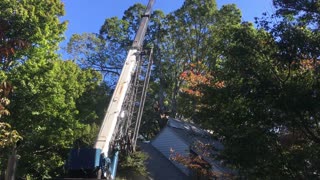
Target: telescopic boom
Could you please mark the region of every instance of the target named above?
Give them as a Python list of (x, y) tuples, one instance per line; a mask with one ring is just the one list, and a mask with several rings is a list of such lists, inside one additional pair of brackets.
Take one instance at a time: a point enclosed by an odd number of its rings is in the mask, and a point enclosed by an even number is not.
[[(146, 94), (146, 90), (148, 86), (151, 68), (151, 62), (152, 50), (150, 51), (149, 60), (147, 65), (147, 69), (142, 70), (143, 63), (142, 60), (142, 48), (148, 24), (151, 14), (151, 10), (155, 0), (149, 0), (146, 10), (141, 20), (140, 25), (133, 42), (132, 46), (129, 50), (118, 81), (107, 110), (97, 138), (93, 148), (85, 149), (83, 148), (71, 150), (67, 165), (68, 172), (72, 178), (77, 177), (86, 178), (90, 177), (115, 179), (120, 150), (123, 149), (123, 144), (131, 144), (132, 148), (134, 149), (140, 124)], [(143, 79), (139, 79), (142, 72), (145, 72)], [(136, 89), (142, 86), (142, 90)], [(138, 92), (142, 92), (138, 96)], [(136, 109), (137, 103), (139, 107)]]

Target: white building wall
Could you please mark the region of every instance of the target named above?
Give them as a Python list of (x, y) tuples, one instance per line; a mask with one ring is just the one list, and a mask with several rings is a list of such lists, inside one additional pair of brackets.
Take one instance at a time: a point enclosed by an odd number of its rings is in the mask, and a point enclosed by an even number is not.
[[(189, 153), (189, 148), (188, 144), (187, 144), (172, 131), (169, 127), (165, 127), (160, 133), (151, 143), (155, 148), (163, 154), (166, 158), (170, 159), (170, 155), (172, 154), (170, 150), (175, 150), (173, 151), (182, 155), (188, 155)], [(189, 175), (189, 170), (184, 166), (178, 163), (173, 161), (173, 164), (180, 169), (181, 169), (181, 171), (187, 175)]]

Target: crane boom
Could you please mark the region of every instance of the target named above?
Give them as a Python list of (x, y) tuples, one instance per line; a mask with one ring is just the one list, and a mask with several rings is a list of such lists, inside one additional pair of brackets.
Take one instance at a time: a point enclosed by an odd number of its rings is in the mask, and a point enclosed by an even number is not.
[(140, 25), (135, 37), (134, 41), (132, 45), (133, 48), (141, 49), (142, 45), (147, 29), (148, 23), (150, 18), (151, 12), (154, 2), (154, 0), (149, 0), (149, 2), (147, 6), (147, 8), (144, 14), (140, 23)]
[[(142, 58), (143, 52), (142, 47), (151, 13), (151, 10), (155, 0), (149, 0), (146, 10), (142, 17), (140, 24), (132, 45), (128, 52), (126, 59), (122, 68), (121, 73), (107, 110), (94, 146), (90, 149), (81, 148), (71, 150), (67, 165), (70, 176), (77, 177), (91, 177), (115, 179), (119, 153), (121, 144), (131, 144), (132, 148), (134, 149), (140, 124), (146, 93), (146, 91), (149, 81), (152, 59), (151, 61), (152, 51), (151, 49), (147, 68), (143, 80), (139, 79), (141, 75), (143, 63)], [(140, 94), (140, 102), (135, 101), (138, 99), (137, 95), (139, 91), (139, 81), (143, 81), (142, 90)], [(135, 124), (133, 123), (134, 111), (136, 111), (136, 117)], [(138, 110), (135, 110), (137, 105), (138, 103)]]
[(137, 56), (138, 50), (141, 50), (143, 41), (146, 33), (152, 7), (154, 3), (154, 0), (150, 0), (148, 4), (147, 8), (143, 16), (138, 30), (132, 45), (132, 47), (129, 51), (120, 76), (111, 100), (98, 136), (94, 148), (101, 149), (103, 154), (108, 154), (109, 145), (116, 126), (117, 120), (121, 112), (121, 110), (126, 94), (128, 90), (129, 84), (131, 81), (132, 76), (136, 69), (137, 63)]
[(132, 48), (129, 52), (120, 76), (116, 87), (112, 97), (110, 101), (109, 106), (104, 119), (98, 135), (98, 137), (94, 146), (94, 148), (98, 149), (102, 149), (102, 153), (107, 154), (108, 154), (109, 146), (112, 137), (114, 133), (115, 127), (119, 116), (121, 112), (121, 110), (128, 87), (136, 67), (136, 62), (137, 50), (133, 49)]

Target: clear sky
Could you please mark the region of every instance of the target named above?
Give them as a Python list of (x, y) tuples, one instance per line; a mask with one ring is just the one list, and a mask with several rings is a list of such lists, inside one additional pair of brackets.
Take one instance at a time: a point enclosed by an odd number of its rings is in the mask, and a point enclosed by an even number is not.
[[(99, 30), (105, 19), (110, 17), (117, 16), (121, 18), (125, 10), (136, 3), (141, 3), (147, 5), (149, 0), (62, 0), (63, 3), (64, 1), (66, 14), (61, 20), (69, 20), (68, 28), (65, 35), (67, 39), (60, 45), (64, 46), (71, 35), (76, 33), (80, 34), (86, 32), (90, 33), (91, 32), (98, 33)], [(242, 12), (242, 19), (245, 21), (249, 21), (253, 22), (255, 17), (260, 17), (263, 12), (273, 13), (272, 0), (216, 0), (219, 7), (225, 4), (235, 3)], [(161, 10), (167, 14), (177, 9), (182, 6), (184, 0), (155, 0), (155, 4), (153, 9), (157, 9)]]

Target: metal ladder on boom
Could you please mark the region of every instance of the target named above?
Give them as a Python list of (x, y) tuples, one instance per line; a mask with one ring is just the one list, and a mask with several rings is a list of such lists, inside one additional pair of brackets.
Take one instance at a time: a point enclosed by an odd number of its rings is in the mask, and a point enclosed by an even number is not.
[[(115, 179), (120, 152), (125, 151), (129, 153), (135, 150), (139, 130), (150, 77), (152, 62), (152, 49), (147, 50), (143, 50), (143, 43), (151, 13), (151, 10), (155, 0), (149, 0), (146, 10), (141, 20), (140, 25), (135, 37), (132, 45), (129, 50), (119, 78), (111, 99), (98, 135), (93, 148), (76, 148), (71, 150), (67, 164), (67, 169), (71, 178), (95, 178), (99, 179), (103, 178), (108, 179)], [(146, 56), (149, 58), (144, 58)]]

